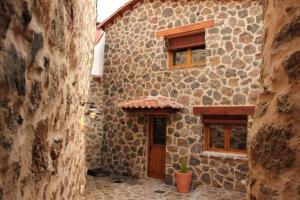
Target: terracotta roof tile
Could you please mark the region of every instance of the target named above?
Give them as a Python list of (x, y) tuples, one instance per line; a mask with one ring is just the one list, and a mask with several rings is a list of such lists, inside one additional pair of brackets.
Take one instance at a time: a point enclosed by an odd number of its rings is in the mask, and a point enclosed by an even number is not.
[(173, 101), (168, 98), (161, 96), (148, 96), (148, 97), (141, 99), (131, 100), (126, 102), (122, 102), (118, 104), (118, 107), (125, 108), (166, 108), (179, 109), (183, 108), (183, 105), (180, 104)]
[(104, 33), (100, 30), (96, 29), (95, 35), (95, 39), (94, 44), (96, 45), (101, 39)]

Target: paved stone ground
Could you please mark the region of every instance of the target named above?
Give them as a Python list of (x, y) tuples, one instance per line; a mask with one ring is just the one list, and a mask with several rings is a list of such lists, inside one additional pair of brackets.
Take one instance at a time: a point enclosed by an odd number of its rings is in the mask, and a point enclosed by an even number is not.
[(222, 189), (209, 186), (200, 186), (193, 190), (187, 194), (181, 194), (177, 192), (175, 186), (166, 185), (162, 181), (150, 178), (146, 178), (141, 180), (124, 177), (117, 176), (105, 177), (96, 177), (88, 176), (87, 181), (87, 200), (157, 200), (177, 200), (175, 199), (191, 200), (245, 200), (245, 194), (240, 192), (229, 191)]

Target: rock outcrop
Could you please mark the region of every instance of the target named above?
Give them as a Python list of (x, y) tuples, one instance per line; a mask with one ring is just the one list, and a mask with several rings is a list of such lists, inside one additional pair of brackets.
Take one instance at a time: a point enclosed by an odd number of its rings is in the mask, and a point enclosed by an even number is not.
[(6, 200), (25, 199), (83, 199), (85, 190), (85, 178), (84, 133), (80, 129), (80, 119), (84, 112), (83, 102), (87, 99), (93, 45), (92, 40), (94, 36), (96, 11), (95, 1), (45, 0), (1, 0), (0, 5), (0, 150), (0, 199)]
[(279, 1), (275, 0), (263, 1), (265, 6), (264, 13), (264, 31), (263, 61), (260, 84), (260, 90), (258, 98), (256, 118), (250, 138), (250, 150), (249, 155), (250, 163), (249, 167), (250, 171), (249, 176), (247, 200), (266, 200), (281, 199), (300, 200), (300, 92), (300, 22), (300, 0), (294, 0)]

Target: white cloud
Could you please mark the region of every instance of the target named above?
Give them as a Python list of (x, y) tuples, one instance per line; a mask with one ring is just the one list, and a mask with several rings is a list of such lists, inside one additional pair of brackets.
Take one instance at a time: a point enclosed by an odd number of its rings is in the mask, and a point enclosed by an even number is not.
[(97, 21), (100, 22), (104, 21), (107, 18), (116, 11), (116, 10), (129, 1), (130, 0), (98, 0), (97, 9)]

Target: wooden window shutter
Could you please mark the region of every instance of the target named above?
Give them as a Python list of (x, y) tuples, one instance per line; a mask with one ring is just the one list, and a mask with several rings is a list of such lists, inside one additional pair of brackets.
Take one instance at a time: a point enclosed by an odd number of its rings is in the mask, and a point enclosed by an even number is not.
[(205, 45), (205, 32), (201, 32), (196, 34), (190, 35), (182, 36), (171, 38), (166, 39), (166, 45), (168, 50), (173, 50), (185, 48), (189, 48), (198, 46)]

